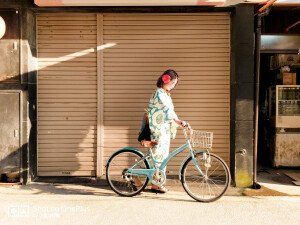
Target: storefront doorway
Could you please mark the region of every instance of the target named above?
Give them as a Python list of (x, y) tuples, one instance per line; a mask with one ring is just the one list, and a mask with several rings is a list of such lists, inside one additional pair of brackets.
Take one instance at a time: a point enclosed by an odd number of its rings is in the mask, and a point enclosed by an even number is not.
[(284, 190), (284, 186), (291, 187), (299, 184), (300, 178), (299, 174), (300, 162), (300, 65), (300, 57), (297, 50), (292, 50), (282, 49), (272, 50), (264, 49), (261, 55), (260, 90), (260, 98), (258, 148), (258, 182), (262, 182), (264, 186), (275, 189)]
[[(288, 167), (300, 166), (300, 157), (299, 159), (300, 143), (296, 140), (300, 140), (298, 136), (300, 129), (300, 85), (299, 56), (296, 54), (284, 54), (266, 53), (261, 55), (261, 69), (260, 92), (260, 97), (259, 138), (258, 159), (259, 163), (270, 166), (277, 167), (287, 166)], [(275, 66), (271, 64), (275, 57), (279, 57), (286, 60), (282, 61), (282, 66)]]

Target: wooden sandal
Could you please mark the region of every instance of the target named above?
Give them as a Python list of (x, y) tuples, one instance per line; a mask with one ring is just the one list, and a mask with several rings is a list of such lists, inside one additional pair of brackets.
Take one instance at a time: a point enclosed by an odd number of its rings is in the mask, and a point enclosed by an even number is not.
[(168, 191), (168, 189), (166, 187), (162, 186), (161, 187), (155, 188), (152, 187), (151, 190), (152, 192), (157, 193), (167, 193)]

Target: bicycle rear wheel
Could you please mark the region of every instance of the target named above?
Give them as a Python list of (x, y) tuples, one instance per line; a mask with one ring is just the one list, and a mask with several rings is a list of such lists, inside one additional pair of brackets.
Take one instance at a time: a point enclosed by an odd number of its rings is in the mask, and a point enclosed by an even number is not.
[[(181, 181), (184, 188), (188, 195), (189, 195), (196, 200), (202, 202), (211, 202), (216, 200), (220, 198), (224, 194), (228, 187), (230, 183), (230, 173), (228, 168), (225, 162), (221, 158), (216, 155), (212, 154), (207, 154), (207, 158), (205, 159), (203, 152), (195, 154), (195, 158), (199, 167), (205, 175), (204, 177), (196, 167), (191, 156), (185, 163), (181, 171)], [(208, 157), (210, 157), (210, 161), (209, 163)]]
[[(139, 153), (130, 149), (125, 149), (121, 151), (114, 154), (111, 158), (106, 168), (106, 178), (109, 185), (113, 191), (122, 196), (130, 197), (135, 195), (141, 192), (147, 185), (148, 181), (148, 177), (142, 176), (133, 176), (126, 173), (127, 170), (140, 160), (143, 156)], [(144, 160), (134, 167), (133, 169), (148, 169), (149, 167), (148, 161)]]

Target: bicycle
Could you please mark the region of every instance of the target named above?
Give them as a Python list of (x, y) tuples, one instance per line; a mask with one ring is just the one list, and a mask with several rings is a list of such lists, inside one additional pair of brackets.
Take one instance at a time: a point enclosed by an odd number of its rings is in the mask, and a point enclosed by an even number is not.
[[(186, 123), (183, 130), (186, 141), (186, 143), (172, 152), (164, 161), (160, 162), (156, 161), (150, 148), (146, 155), (139, 150), (132, 148), (123, 148), (113, 153), (106, 162), (106, 178), (109, 185), (114, 192), (122, 196), (130, 197), (138, 194), (144, 190), (150, 180), (151, 184), (159, 186), (163, 185), (166, 180), (166, 176), (164, 169), (170, 160), (175, 156), (183, 151), (187, 148), (189, 149), (189, 155), (182, 161), (179, 173), (179, 177), (184, 189), (188, 195), (197, 201), (202, 202), (210, 202), (215, 201), (224, 195), (230, 183), (231, 178), (228, 167), (224, 161), (217, 155), (211, 153), (213, 134), (212, 132), (198, 131), (192, 129), (190, 125)], [(149, 147), (154, 143), (149, 141), (146, 143)], [(194, 150), (197, 146), (201, 150)], [(190, 137), (188, 139), (188, 131)], [(152, 164), (150, 162), (151, 158)]]

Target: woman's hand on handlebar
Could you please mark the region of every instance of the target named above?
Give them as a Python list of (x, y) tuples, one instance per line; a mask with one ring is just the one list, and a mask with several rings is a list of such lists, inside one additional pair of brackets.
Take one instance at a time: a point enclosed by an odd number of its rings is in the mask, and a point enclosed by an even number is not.
[(186, 122), (179, 120), (174, 119), (174, 123), (175, 121), (180, 127), (184, 128), (186, 124)]

